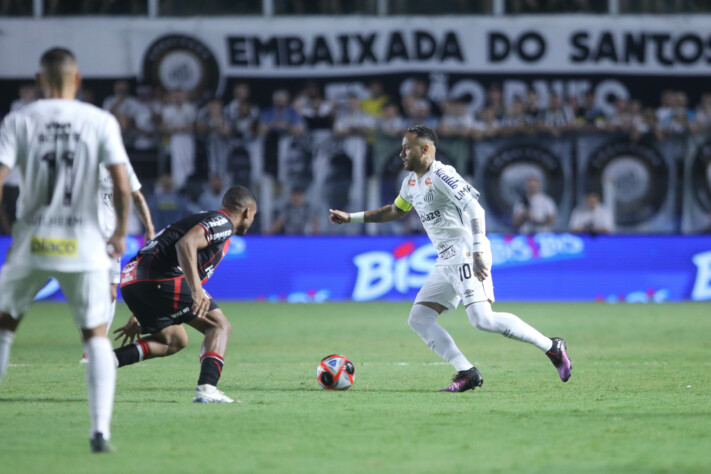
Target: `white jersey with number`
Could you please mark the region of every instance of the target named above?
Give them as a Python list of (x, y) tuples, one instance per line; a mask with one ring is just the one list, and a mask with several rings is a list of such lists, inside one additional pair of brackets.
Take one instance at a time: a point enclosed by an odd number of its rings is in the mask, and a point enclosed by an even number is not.
[[(405, 211), (411, 204), (418, 214), (426, 232), (438, 252), (437, 265), (444, 265), (470, 263), (472, 259), (472, 251), (490, 252), (490, 244), (485, 235), (484, 212), (478, 201), (479, 193), (457, 173), (453, 167), (434, 161), (427, 172), (419, 180), (415, 172), (411, 172), (403, 181), (399, 197), (408, 204), (403, 205), (397, 199), (395, 205)], [(474, 225), (476, 234), (471, 230)]]
[(32, 268), (70, 272), (108, 269), (109, 263), (105, 240), (100, 226), (98, 193), (101, 167), (128, 162), (117, 121), (112, 115), (94, 106), (74, 100), (46, 99), (37, 101), (6, 116), (0, 129), (0, 162), (10, 168), (18, 167), (22, 175), (22, 190), (18, 200), (17, 218), (12, 231), (13, 241), (7, 260), (21, 263)]
[[(99, 218), (102, 232), (105, 239), (108, 240), (116, 229), (116, 216), (113, 201), (113, 181), (111, 176), (105, 166), (100, 166), (99, 198), (101, 202)], [(126, 166), (130, 190), (132, 194), (140, 190), (142, 186), (129, 162)]]

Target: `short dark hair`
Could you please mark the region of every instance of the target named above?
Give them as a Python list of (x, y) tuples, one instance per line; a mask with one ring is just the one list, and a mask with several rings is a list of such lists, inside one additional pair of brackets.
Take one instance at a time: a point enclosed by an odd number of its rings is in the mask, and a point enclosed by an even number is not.
[(77, 62), (76, 58), (70, 50), (64, 48), (56, 47), (46, 51), (41, 57), (40, 62), (40, 66), (44, 69), (44, 73), (48, 82), (51, 87), (59, 88), (63, 86), (64, 76), (64, 69), (69, 66), (76, 66)]
[(256, 199), (250, 190), (242, 186), (233, 186), (226, 191), (222, 199), (222, 207), (226, 209), (237, 210), (244, 209), (252, 202), (256, 203)]
[(423, 125), (414, 125), (407, 129), (407, 133), (411, 133), (415, 135), (419, 138), (423, 138), (432, 141), (436, 148), (438, 145), (438, 137), (434, 129), (430, 127)]

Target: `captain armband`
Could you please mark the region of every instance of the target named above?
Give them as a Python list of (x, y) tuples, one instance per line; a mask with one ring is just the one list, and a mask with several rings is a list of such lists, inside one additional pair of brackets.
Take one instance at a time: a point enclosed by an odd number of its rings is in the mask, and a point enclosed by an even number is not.
[(408, 212), (412, 208), (412, 204), (411, 204), (403, 199), (400, 195), (398, 195), (394, 202), (394, 205), (399, 209), (404, 212)]

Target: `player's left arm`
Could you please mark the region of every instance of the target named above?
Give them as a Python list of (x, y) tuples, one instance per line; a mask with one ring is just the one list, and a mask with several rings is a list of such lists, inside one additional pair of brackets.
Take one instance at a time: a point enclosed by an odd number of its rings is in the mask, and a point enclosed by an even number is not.
[(131, 197), (137, 213), (145, 228), (145, 237), (146, 241), (152, 240), (155, 236), (155, 230), (150, 211), (146, 199), (140, 190), (131, 193)]
[(199, 318), (204, 318), (209, 308), (210, 300), (206, 293), (203, 289), (201, 280), (199, 276), (197, 254), (198, 250), (206, 248), (209, 243), (203, 226), (198, 224), (185, 234), (176, 244), (176, 249), (179, 266), (183, 271), (187, 282), (191, 290), (192, 297), (194, 302), (192, 308), (193, 313)]

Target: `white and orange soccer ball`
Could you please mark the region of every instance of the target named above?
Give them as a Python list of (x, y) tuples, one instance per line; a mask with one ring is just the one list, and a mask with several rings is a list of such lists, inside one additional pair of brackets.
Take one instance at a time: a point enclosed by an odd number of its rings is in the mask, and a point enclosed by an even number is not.
[(317, 368), (317, 380), (324, 389), (333, 390), (346, 390), (351, 387), (355, 379), (355, 368), (352, 362), (344, 356), (334, 354), (328, 356), (321, 360)]

